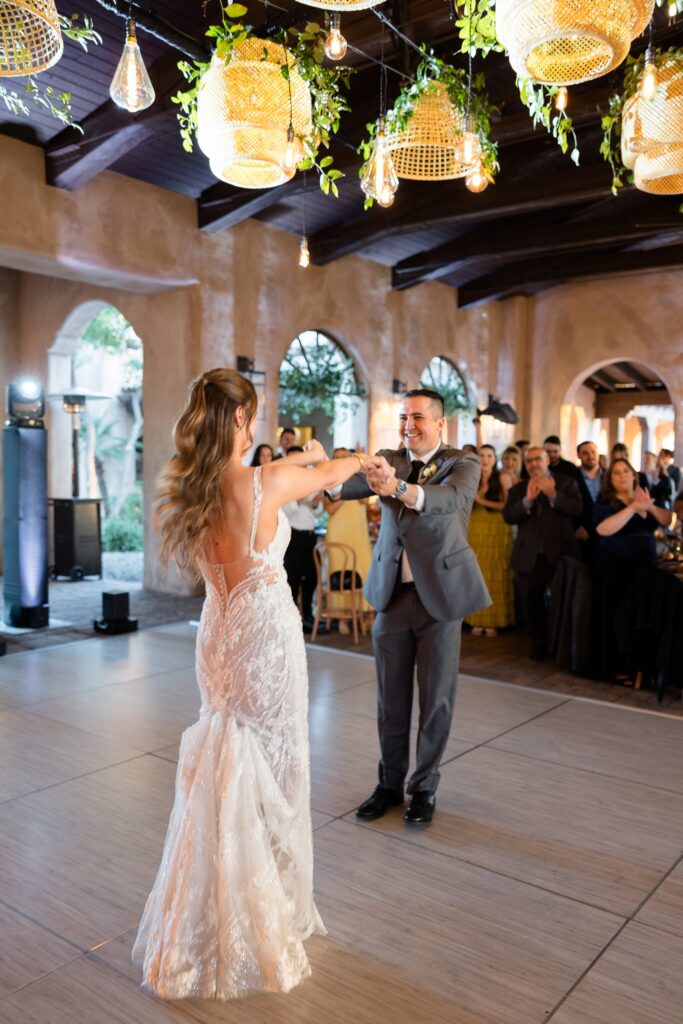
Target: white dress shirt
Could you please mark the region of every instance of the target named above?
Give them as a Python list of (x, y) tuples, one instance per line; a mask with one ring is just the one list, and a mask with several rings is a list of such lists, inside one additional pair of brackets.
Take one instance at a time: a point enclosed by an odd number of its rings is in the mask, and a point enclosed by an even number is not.
[(282, 508), (293, 530), (304, 531), (314, 531), (316, 518), (321, 514), (323, 507), (321, 502), (314, 503), (310, 500), (314, 495), (299, 501), (292, 501), (284, 504)]
[[(408, 454), (411, 465), (415, 461), (419, 460), (427, 467), (441, 447), (441, 441), (437, 446), (428, 453), (422, 456), (418, 456), (408, 448)], [(401, 582), (406, 583), (415, 581), (413, 575), (405, 549), (402, 554), (401, 573)], [(424, 509), (425, 501), (424, 489), (421, 485), (416, 484), (417, 495), (415, 503), (412, 505), (405, 503), (408, 508), (419, 513)]]

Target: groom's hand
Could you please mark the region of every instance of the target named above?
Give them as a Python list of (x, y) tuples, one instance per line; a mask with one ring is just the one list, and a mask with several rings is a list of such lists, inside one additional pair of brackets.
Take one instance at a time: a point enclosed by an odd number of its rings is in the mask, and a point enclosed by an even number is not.
[(387, 497), (392, 495), (395, 491), (397, 478), (395, 469), (387, 461), (383, 456), (379, 456), (368, 462), (365, 468), (368, 482), (373, 491), (380, 496)]

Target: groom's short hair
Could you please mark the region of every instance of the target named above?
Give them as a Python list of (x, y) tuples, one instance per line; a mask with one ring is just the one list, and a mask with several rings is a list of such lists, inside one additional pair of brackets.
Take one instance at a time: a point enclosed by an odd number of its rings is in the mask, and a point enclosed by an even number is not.
[(426, 388), (418, 388), (405, 391), (402, 396), (403, 399), (408, 399), (416, 397), (424, 397), (430, 399), (431, 402), (437, 405), (438, 410), (438, 416), (444, 416), (444, 400), (441, 394), (435, 390)]

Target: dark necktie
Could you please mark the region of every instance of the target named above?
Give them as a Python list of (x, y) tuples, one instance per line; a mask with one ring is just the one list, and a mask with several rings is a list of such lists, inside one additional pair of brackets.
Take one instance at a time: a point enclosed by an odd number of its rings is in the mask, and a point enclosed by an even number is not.
[(412, 484), (417, 484), (419, 479), (420, 472), (424, 467), (424, 463), (419, 460), (412, 460), (410, 473), (407, 479), (407, 483)]

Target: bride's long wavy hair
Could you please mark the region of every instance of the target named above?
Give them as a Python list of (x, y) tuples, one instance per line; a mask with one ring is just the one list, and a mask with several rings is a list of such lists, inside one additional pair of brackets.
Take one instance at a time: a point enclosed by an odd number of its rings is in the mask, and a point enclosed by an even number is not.
[(233, 454), (235, 439), (235, 412), (243, 407), (246, 425), (251, 425), (257, 410), (257, 397), (253, 384), (234, 369), (218, 368), (201, 374), (191, 382), (185, 406), (174, 426), (173, 437), (176, 450), (159, 479), (154, 524), (160, 535), (160, 559), (165, 568), (172, 559), (183, 572), (197, 573), (197, 564), (208, 531), (216, 521), (222, 508), (221, 477)]

